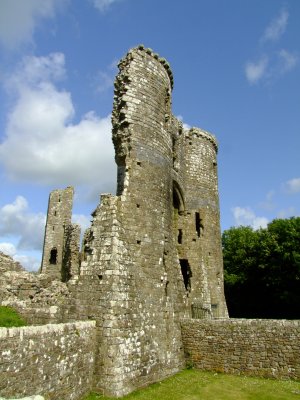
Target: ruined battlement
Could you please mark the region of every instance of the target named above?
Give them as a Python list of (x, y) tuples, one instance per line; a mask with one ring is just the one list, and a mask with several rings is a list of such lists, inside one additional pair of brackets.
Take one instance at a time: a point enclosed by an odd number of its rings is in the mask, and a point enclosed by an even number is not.
[(218, 150), (218, 144), (217, 140), (215, 136), (209, 132), (199, 128), (193, 127), (189, 129), (186, 135), (187, 138), (191, 140), (195, 137), (205, 139), (212, 143), (215, 148), (216, 153)]

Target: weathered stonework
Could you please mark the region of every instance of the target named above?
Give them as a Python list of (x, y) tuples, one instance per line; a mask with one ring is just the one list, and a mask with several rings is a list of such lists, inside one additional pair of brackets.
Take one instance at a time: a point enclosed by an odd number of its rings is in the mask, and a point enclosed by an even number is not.
[(274, 320), (260, 320), (228, 319), (226, 320), (186, 320), (182, 321), (182, 335), (185, 352), (188, 363), (199, 369), (228, 373), (287, 379), (300, 379), (300, 321)]
[[(92, 224), (84, 236), (81, 256), (79, 252), (79, 228), (71, 224), (73, 188), (53, 191), (50, 196), (48, 210), (41, 275), (49, 279), (60, 289), (49, 296), (50, 282), (24, 303), (24, 314), (33, 323), (72, 321), (78, 319), (95, 319), (97, 323), (98, 349), (95, 364), (94, 388), (110, 395), (123, 395), (138, 387), (163, 378), (181, 369), (184, 365), (180, 326), (181, 318), (193, 315), (207, 318), (228, 317), (223, 290), (223, 273), (219, 219), (217, 171), (217, 141), (211, 134), (198, 128), (184, 129), (182, 123), (173, 116), (171, 109), (172, 74), (168, 63), (148, 49), (140, 46), (131, 50), (119, 63), (120, 71), (116, 79), (112, 120), (116, 162), (118, 167), (117, 196), (102, 195), (100, 204), (94, 212)], [(22, 305), (14, 303), (21, 312)]]
[(95, 349), (95, 322), (90, 321), (65, 324), (15, 328), (0, 328), (0, 395), (8, 399), (41, 394), (47, 399), (58, 400), (78, 400), (91, 390), (94, 369)]
[[(184, 363), (180, 329), (180, 319), (191, 315), (193, 307), (208, 317), (228, 317), (223, 291), (223, 274), (219, 219), (218, 190), (216, 164), (217, 143), (212, 135), (199, 129), (184, 130), (181, 123), (171, 114), (171, 98), (172, 82), (170, 69), (167, 63), (153, 54), (150, 50), (140, 47), (130, 51), (119, 64), (120, 72), (116, 79), (113, 115), (113, 140), (115, 147), (118, 170), (117, 196), (103, 195), (100, 204), (93, 214), (92, 226), (85, 235), (80, 273), (76, 290), (76, 303), (83, 318), (86, 311), (97, 320), (99, 338), (103, 345), (99, 351), (100, 357), (96, 360), (95, 387), (113, 395), (122, 395), (136, 388), (170, 375), (183, 367)], [(94, 289), (89, 293), (85, 291), (86, 286)]]

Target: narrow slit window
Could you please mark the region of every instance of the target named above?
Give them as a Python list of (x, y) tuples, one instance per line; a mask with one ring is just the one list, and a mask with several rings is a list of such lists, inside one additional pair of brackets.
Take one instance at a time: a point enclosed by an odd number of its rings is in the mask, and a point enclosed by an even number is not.
[(190, 291), (191, 287), (191, 275), (192, 277), (191, 269), (189, 263), (187, 259), (180, 259), (181, 272), (182, 274), (184, 284), (186, 291)]
[(183, 236), (182, 229), (178, 229), (178, 237), (177, 238), (178, 244), (182, 244), (182, 240)]
[(201, 229), (203, 229), (203, 225), (202, 225), (200, 217), (200, 213), (198, 212), (196, 212), (195, 215), (195, 223), (197, 235), (199, 238), (201, 234)]

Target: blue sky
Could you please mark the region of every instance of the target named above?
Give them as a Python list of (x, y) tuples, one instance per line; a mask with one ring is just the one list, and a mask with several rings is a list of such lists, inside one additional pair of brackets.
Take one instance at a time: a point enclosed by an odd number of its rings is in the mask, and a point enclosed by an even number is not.
[(110, 114), (112, 109), (114, 77), (117, 71), (117, 62), (131, 48), (141, 43), (151, 48), (169, 61), (174, 75), (173, 114), (182, 118), (187, 125), (200, 127), (213, 133), (219, 141), (218, 166), (222, 229), (241, 224), (262, 227), (275, 218), (286, 218), (300, 215), (300, 23), (300, 0), (294, 0), (171, 0), (0, 0), (0, 177), (0, 249), (12, 255), (29, 269), (37, 269), (40, 262), (45, 219), (49, 192), (54, 189), (74, 185), (76, 191), (73, 220), (82, 224), (83, 228), (88, 226), (91, 213), (97, 204), (101, 192), (115, 192), (116, 174), (111, 136)]

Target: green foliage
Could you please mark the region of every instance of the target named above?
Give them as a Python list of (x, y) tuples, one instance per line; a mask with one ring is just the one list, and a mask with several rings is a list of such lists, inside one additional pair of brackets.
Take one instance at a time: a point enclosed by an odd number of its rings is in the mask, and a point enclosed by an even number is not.
[[(300, 393), (300, 383), (293, 381), (282, 381), (241, 376), (236, 376), (196, 370), (185, 370), (176, 375), (161, 382), (151, 385), (144, 389), (139, 390), (121, 398), (128, 400), (171, 400), (194, 400), (198, 399), (213, 400), (291, 400), (296, 398)], [(110, 398), (100, 395), (94, 394), (84, 398), (84, 400), (109, 400)]]
[(26, 324), (25, 320), (12, 308), (8, 306), (0, 306), (0, 327), (16, 327), (25, 326)]
[(276, 318), (299, 319), (300, 315), (299, 303), (300, 299), (300, 217), (287, 219), (277, 219), (271, 222), (266, 229), (262, 229), (255, 231), (250, 227), (241, 226), (224, 231), (222, 237), (224, 264), (224, 273), (225, 293), (230, 315), (232, 317), (259, 318)]

